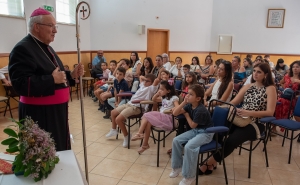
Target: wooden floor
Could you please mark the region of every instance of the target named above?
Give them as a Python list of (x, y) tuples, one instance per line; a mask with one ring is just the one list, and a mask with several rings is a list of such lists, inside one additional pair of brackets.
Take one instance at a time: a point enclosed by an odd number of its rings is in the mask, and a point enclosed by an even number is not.
[[(137, 152), (139, 142), (132, 142), (130, 150), (122, 147), (123, 137), (121, 134), (118, 140), (114, 139), (106, 139), (105, 136), (111, 127), (110, 121), (102, 118), (104, 114), (98, 110), (98, 103), (94, 103), (90, 97), (85, 97), (84, 100), (86, 127), (89, 173), (90, 185), (97, 185), (101, 184), (106, 185), (138, 185), (143, 184), (178, 185), (182, 177), (181, 175), (174, 179), (167, 177), (171, 171), (171, 161), (169, 157), (166, 153), (170, 148), (174, 134), (167, 139), (165, 149), (161, 145), (160, 163), (160, 167), (156, 167), (156, 156), (157, 146), (150, 139), (150, 149), (146, 151), (140, 156)], [(226, 160), (227, 173), (230, 185), (252, 185), (256, 184), (291, 185), (299, 185), (300, 181), (300, 143), (294, 142), (292, 156), (291, 164), (287, 164), (289, 147), (288, 141), (285, 146), (281, 147), (282, 138), (278, 137), (274, 137), (272, 141), (268, 143), (269, 168), (266, 168), (264, 154), (262, 151), (262, 144), (253, 152), (252, 161), (252, 175), (250, 179), (247, 178), (248, 162), (248, 152), (242, 150), (242, 155), (238, 155), (238, 150), (235, 150)], [(69, 105), (69, 119), (71, 133), (74, 138), (74, 143), (72, 143), (72, 148), (83, 170), (84, 168), (80, 105), (80, 101), (76, 99), (76, 95), (74, 95), (73, 100)], [(214, 185), (225, 184), (222, 166), (218, 166), (212, 175), (199, 177), (199, 184), (203, 185), (205, 184)], [(0, 130), (11, 124), (8, 115), (4, 118), (1, 114), (0, 121)], [(6, 135), (1, 131), (0, 136), (1, 140), (5, 139)], [(13, 116), (17, 118), (17, 110), (13, 110)], [(0, 146), (0, 151), (5, 151), (5, 146)], [(138, 130), (136, 126), (132, 130)]]

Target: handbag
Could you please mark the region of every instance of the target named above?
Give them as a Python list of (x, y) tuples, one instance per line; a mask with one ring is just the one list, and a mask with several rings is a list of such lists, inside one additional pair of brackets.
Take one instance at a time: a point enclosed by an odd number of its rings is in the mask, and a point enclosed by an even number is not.
[[(235, 116), (232, 123), (237, 126), (240, 127), (244, 127), (251, 123), (252, 121), (251, 117), (242, 117), (236, 114), (235, 115)], [(232, 115), (233, 107), (230, 107), (230, 109), (228, 115), (228, 120), (231, 115)], [(219, 107), (228, 108), (228, 106), (226, 105), (222, 105)]]

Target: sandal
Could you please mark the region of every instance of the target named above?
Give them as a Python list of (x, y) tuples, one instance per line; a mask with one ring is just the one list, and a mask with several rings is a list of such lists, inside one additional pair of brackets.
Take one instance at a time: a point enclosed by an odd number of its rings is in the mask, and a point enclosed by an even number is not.
[(131, 139), (131, 141), (134, 141), (144, 139), (144, 134), (136, 133)]
[[(206, 163), (207, 167), (207, 170), (205, 171), (205, 175), (209, 175), (212, 174), (213, 171), (215, 169), (218, 167), (213, 165), (215, 164), (207, 165)], [(212, 166), (213, 168), (213, 170), (212, 170), (209, 169), (209, 166)], [(201, 171), (201, 170), (200, 169), (200, 171)]]
[(146, 150), (150, 148), (149, 144), (145, 146), (141, 146), (138, 150), (138, 153), (141, 154)]

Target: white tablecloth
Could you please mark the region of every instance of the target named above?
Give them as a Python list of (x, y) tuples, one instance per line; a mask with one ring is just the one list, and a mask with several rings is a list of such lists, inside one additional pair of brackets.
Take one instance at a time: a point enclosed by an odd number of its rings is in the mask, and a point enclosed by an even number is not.
[(47, 179), (42, 179), (42, 180), (38, 182), (34, 182), (34, 181), (31, 177), (17, 176), (13, 175), (15, 174), (5, 175), (1, 175), (0, 178), (0, 185), (86, 185), (87, 183), (85, 179), (85, 178), (81, 172), (81, 170), (76, 158), (72, 150), (68, 150), (66, 151), (57, 152), (57, 155), (58, 153), (60, 159), (59, 163), (55, 165), (55, 169), (49, 175)]

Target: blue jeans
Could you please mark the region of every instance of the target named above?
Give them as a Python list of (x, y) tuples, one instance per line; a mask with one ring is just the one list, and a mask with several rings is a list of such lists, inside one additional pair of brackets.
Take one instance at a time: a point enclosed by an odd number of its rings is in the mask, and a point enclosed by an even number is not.
[[(116, 108), (115, 105), (115, 97), (110, 98), (108, 99), (108, 103), (111, 107)], [(119, 104), (119, 105), (126, 104), (127, 103), (126, 99), (122, 99)]]
[[(172, 161), (171, 165), (173, 169), (183, 168), (182, 169), (182, 176), (185, 178), (193, 178), (196, 176), (197, 158), (199, 154), (199, 150), (201, 146), (210, 142), (211, 142), (213, 137), (214, 133), (208, 133), (203, 129), (192, 129), (179, 135), (173, 139), (172, 146)], [(183, 153), (183, 144), (187, 144), (184, 147), (184, 156)]]

